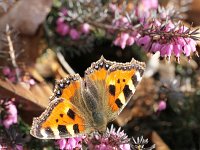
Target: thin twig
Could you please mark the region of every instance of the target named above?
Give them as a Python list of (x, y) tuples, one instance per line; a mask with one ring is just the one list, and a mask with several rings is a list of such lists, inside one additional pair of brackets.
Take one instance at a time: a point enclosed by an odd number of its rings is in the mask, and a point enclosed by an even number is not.
[(11, 38), (10, 34), (11, 34), (10, 28), (9, 25), (6, 25), (6, 36), (9, 48), (9, 53), (11, 60), (12, 64), (15, 69), (17, 80), (18, 81), (20, 81), (20, 74), (18, 65), (16, 61), (16, 57), (15, 52)]
[(61, 53), (61, 52), (58, 51), (57, 53), (57, 57), (59, 61), (65, 69), (70, 75), (74, 75), (76, 73), (74, 71), (66, 61)]

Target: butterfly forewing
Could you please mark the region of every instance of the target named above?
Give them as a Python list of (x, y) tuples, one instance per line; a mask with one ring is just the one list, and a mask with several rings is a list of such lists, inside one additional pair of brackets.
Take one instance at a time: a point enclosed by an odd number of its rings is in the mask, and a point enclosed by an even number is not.
[[(97, 90), (98, 91), (93, 93), (95, 94), (94, 96), (99, 98), (99, 102), (98, 102), (100, 106), (102, 106), (106, 103), (107, 99), (105, 98), (106, 86), (105, 84), (107, 72), (110, 67), (116, 63), (117, 62), (113, 62), (106, 60), (103, 56), (96, 62), (92, 63), (92, 64), (85, 72), (85, 81), (87, 85), (91, 90), (92, 91), (94, 91), (94, 89), (93, 87), (95, 86)], [(92, 87), (89, 87), (90, 86)]]

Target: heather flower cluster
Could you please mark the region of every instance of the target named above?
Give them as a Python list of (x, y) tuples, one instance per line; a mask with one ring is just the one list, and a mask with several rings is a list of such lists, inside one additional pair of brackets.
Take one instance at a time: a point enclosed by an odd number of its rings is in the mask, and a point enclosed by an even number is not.
[(128, 137), (120, 127), (117, 131), (112, 125), (110, 129), (107, 128), (106, 132), (104, 133), (93, 132), (91, 135), (84, 136), (80, 137), (72, 138), (61, 139), (56, 141), (56, 145), (58, 145), (60, 150), (66, 150), (81, 149), (85, 146), (90, 150), (130, 150), (131, 148), (130, 144), (129, 143), (129, 139)]
[[(173, 22), (170, 18), (170, 14), (166, 10), (166, 12), (162, 9), (158, 9), (158, 4), (153, 2), (152, 1), (151, 5), (141, 0), (141, 7), (140, 4), (136, 12), (136, 20), (142, 25), (135, 28), (132, 24), (132, 22), (128, 21), (127, 17), (122, 16), (112, 24), (117, 28), (123, 28), (123, 31), (119, 32), (113, 43), (117, 46), (120, 46), (123, 50), (127, 46), (132, 46), (134, 43), (141, 47), (146, 51), (152, 53), (160, 52), (160, 56), (166, 58), (170, 61), (171, 56), (174, 55), (179, 63), (181, 54), (183, 54), (190, 59), (191, 54), (196, 52), (197, 56), (196, 47), (197, 44), (195, 40), (196, 39), (195, 35), (198, 33), (197, 30), (193, 31), (189, 28), (179, 23)], [(151, 15), (154, 13), (156, 13), (154, 9), (158, 10), (157, 17)], [(148, 13), (144, 13), (149, 9)]]
[(155, 149), (155, 144), (154, 144), (149, 147), (145, 147), (146, 144), (148, 144), (148, 139), (144, 139), (142, 135), (141, 137), (133, 138), (131, 140), (131, 144), (132, 142), (131, 147), (133, 150), (150, 150)]
[[(146, 51), (146, 52), (153, 53), (159, 52), (161, 57), (167, 58), (170, 62), (171, 56), (175, 56), (178, 63), (180, 61), (180, 56), (184, 55), (190, 59), (193, 52), (198, 56), (196, 49), (197, 44), (195, 40), (199, 39), (195, 36), (198, 34), (197, 30), (193, 31), (189, 28), (185, 26), (179, 21), (175, 20), (177, 17), (177, 11), (167, 7), (165, 8), (160, 6), (158, 0), (142, 0), (131, 2), (127, 2), (126, 5), (118, 3), (110, 2), (104, 7), (100, 2), (94, 2), (90, 0), (88, 1), (76, 1), (76, 3), (70, 0), (70, 6), (66, 4), (66, 7), (59, 9), (58, 16), (56, 19), (56, 32), (62, 37), (69, 37), (73, 40), (79, 40), (84, 35), (90, 39), (90, 36), (99, 32), (99, 29), (104, 30), (106, 34), (105, 38), (112, 37), (113, 43), (116, 46), (118, 46), (124, 49), (129, 46), (137, 45)], [(89, 9), (88, 6), (94, 7), (96, 9)]]
[[(7, 67), (3, 67), (2, 72), (5, 77), (10, 81), (13, 83), (16, 83), (17, 81), (16, 73), (16, 69), (12, 69), (12, 68), (5, 66)], [(19, 72), (21, 71), (19, 70), (18, 70)]]
[(82, 139), (83, 141), (84, 137), (77, 137), (75, 138), (71, 138), (61, 139), (56, 141), (56, 145), (60, 146), (59, 147), (59, 149), (64, 150), (72, 150), (76, 148), (77, 149), (81, 149), (82, 147)]
[(17, 123), (18, 120), (17, 115), (17, 109), (14, 103), (14, 100), (16, 99), (11, 99), (7, 100), (1, 99), (0, 102), (1, 105), (0, 110), (1, 114), (0, 123), (1, 124), (6, 128), (8, 128), (13, 124)]
[[(10, 80), (9, 81), (13, 83), (17, 83), (18, 81), (19, 80), (21, 81), (19, 82), (24, 83), (24, 84), (28, 90), (29, 88), (30, 90), (30, 87), (36, 84), (35, 80), (28, 74), (24, 73), (26, 74), (23, 74), (21, 69), (17, 68), (16, 69), (12, 68), (5, 66), (7, 67), (3, 67), (2, 72), (2, 73), (6, 79)], [(16, 71), (18, 71), (20, 76), (19, 75), (19, 79), (18, 78), (17, 80), (17, 75)]]
[(120, 127), (117, 131), (112, 125), (110, 129), (111, 130), (107, 129), (105, 133), (101, 134), (97, 133), (98, 132), (93, 133), (92, 137), (88, 137), (86, 140), (87, 146), (88, 144), (88, 149), (91, 150), (95, 149), (96, 150), (116, 150), (114, 149), (123, 150), (130, 150), (129, 138), (128, 137), (124, 132), (123, 130), (122, 132)]
[(62, 8), (59, 13), (59, 16), (56, 21), (56, 32), (60, 35), (64, 37), (64, 36), (68, 36), (73, 40), (79, 40), (81, 36), (81, 35), (85, 35), (89, 34), (90, 30), (90, 25), (87, 23), (82, 23), (82, 24), (78, 26), (72, 25), (70, 25), (70, 22), (65, 19), (68, 14), (67, 10), (66, 8)]

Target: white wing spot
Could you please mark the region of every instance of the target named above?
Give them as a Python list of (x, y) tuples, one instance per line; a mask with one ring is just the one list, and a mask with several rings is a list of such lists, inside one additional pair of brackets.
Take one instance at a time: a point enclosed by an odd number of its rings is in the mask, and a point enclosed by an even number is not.
[(140, 82), (142, 79), (142, 77), (141, 77), (139, 72), (137, 71), (135, 74), (138, 82)]

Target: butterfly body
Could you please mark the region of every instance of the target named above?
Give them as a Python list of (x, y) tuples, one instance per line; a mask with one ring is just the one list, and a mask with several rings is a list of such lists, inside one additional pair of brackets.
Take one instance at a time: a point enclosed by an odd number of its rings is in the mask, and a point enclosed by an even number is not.
[(145, 64), (137, 61), (133, 59), (131, 62), (125, 63), (120, 63), (109, 61), (101, 57), (98, 61), (92, 64), (85, 72), (85, 77), (81, 78), (78, 74), (65, 78), (57, 82), (54, 91), (54, 93), (50, 99), (51, 101), (49, 105), (42, 115), (38, 118), (34, 118), (32, 127), (30, 133), (34, 136), (38, 138), (45, 139), (58, 139), (62, 138), (78, 136), (84, 134), (90, 133), (94, 131), (104, 132), (106, 129), (107, 123), (115, 119), (129, 101), (136, 89), (136, 85), (140, 82), (145, 68)]

